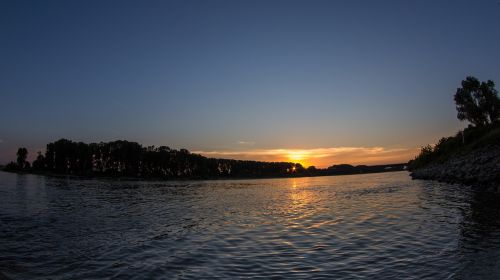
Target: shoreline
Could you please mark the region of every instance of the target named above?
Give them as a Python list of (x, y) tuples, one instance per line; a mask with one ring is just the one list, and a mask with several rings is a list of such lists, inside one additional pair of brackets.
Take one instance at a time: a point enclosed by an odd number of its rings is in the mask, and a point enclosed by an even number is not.
[(106, 175), (98, 176), (79, 175), (69, 174), (63, 174), (44, 172), (9, 171), (5, 170), (0, 170), (7, 173), (22, 175), (36, 175), (57, 178), (65, 178), (75, 180), (104, 180), (127, 181), (146, 181), (173, 182), (178, 181), (182, 182), (187, 181), (215, 181), (219, 180), (224, 181), (235, 180), (280, 179), (302, 178), (311, 177), (343, 176), (352, 175), (356, 175), (373, 174), (394, 172), (409, 171), (407, 170), (389, 170), (368, 172), (329, 174), (303, 174), (295, 176), (284, 176), (246, 177), (221, 177), (199, 178), (172, 178), (150, 177), (138, 177), (116, 176), (104, 176)]
[(500, 144), (493, 144), (484, 146), (463, 154), (456, 154), (443, 162), (436, 162), (432, 163), (427, 166), (410, 171), (410, 175), (413, 179), (432, 180), (448, 183), (458, 183), (469, 186), (479, 191), (485, 191), (489, 192), (500, 193)]

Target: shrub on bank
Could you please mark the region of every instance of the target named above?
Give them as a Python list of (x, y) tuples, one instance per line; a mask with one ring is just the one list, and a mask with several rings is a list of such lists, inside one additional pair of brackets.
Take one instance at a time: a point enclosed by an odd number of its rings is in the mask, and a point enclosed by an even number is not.
[(435, 146), (428, 145), (422, 148), (420, 154), (408, 162), (408, 169), (411, 170), (422, 168), (432, 163), (438, 163), (446, 161), (453, 155), (466, 153), (477, 148), (484, 147), (490, 145), (500, 144), (500, 123), (494, 123), (489, 125), (478, 127), (470, 126), (462, 131), (460, 131), (454, 136), (441, 138)]

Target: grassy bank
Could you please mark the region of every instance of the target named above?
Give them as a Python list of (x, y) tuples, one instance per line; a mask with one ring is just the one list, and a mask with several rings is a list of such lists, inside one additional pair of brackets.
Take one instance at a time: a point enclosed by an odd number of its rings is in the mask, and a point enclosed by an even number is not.
[(428, 145), (423, 147), (419, 155), (414, 159), (409, 161), (408, 168), (410, 171), (424, 168), (432, 164), (436, 164), (443, 163), (453, 157), (465, 155), (477, 149), (486, 147), (497, 144), (500, 144), (500, 123), (496, 123), (485, 126), (477, 127), (470, 126), (462, 131), (460, 131), (454, 136), (442, 138), (435, 146)]

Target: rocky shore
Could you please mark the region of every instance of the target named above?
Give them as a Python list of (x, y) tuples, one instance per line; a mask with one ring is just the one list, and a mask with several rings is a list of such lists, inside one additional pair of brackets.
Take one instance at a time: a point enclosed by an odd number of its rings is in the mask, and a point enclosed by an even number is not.
[(415, 179), (422, 179), (435, 180), (450, 183), (459, 183), (472, 186), (482, 191), (490, 191), (500, 193), (500, 142), (499, 144), (484, 146), (462, 154), (457, 154), (442, 162), (432, 163), (425, 167), (414, 170), (412, 170), (411, 177)]

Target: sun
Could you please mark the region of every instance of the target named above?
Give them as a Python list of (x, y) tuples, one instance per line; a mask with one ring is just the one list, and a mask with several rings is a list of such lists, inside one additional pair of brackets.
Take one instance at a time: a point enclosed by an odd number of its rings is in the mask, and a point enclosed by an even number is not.
[(299, 151), (289, 151), (287, 155), (289, 161), (296, 163), (299, 163), (304, 166), (305, 161), (307, 158), (307, 154), (303, 152)]

